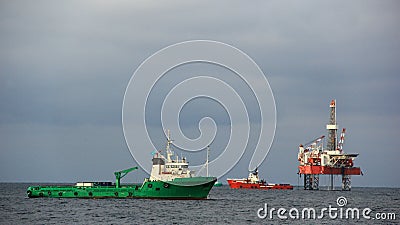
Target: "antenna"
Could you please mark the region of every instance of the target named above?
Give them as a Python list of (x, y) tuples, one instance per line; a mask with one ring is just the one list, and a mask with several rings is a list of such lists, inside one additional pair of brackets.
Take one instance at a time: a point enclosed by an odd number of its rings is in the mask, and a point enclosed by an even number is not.
[(207, 152), (206, 167), (206, 175), (208, 178), (209, 174), (209, 166), (208, 168), (209, 162), (209, 157), (210, 145), (208, 145), (207, 148)]
[(200, 169), (196, 172), (196, 176), (197, 176), (202, 172), (203, 172), (204, 167), (206, 170), (206, 175), (208, 178), (209, 174), (209, 169), (208, 167), (209, 163), (209, 159), (210, 145), (208, 145), (207, 148), (207, 152), (206, 161)]
[(172, 142), (171, 138), (170, 137), (170, 131), (168, 128), (167, 133), (167, 148), (166, 146), (167, 150), (168, 152), (170, 149), (170, 145)]

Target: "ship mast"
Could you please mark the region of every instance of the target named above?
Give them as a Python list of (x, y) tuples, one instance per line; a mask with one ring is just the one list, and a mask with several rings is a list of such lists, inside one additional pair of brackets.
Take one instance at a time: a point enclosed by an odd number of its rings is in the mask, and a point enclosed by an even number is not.
[(209, 163), (209, 155), (210, 147), (208, 144), (207, 148), (207, 152), (206, 167), (206, 175), (208, 178), (209, 174), (209, 165), (208, 167)]
[(167, 156), (167, 161), (170, 162), (171, 162), (171, 157), (173, 154), (170, 148), (170, 144), (172, 144), (172, 141), (170, 137), (170, 130), (167, 130), (167, 144), (166, 148)]

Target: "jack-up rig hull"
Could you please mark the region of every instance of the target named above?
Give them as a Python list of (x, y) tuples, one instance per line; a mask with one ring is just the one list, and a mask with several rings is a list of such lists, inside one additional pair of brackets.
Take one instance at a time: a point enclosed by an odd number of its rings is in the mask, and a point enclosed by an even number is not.
[(27, 192), (28, 197), (33, 198), (37, 197), (60, 198), (144, 198), (167, 199), (206, 199), (210, 191), (217, 179), (216, 177), (200, 177), (192, 176), (194, 171), (188, 170), (188, 163), (185, 158), (179, 159), (177, 155), (174, 159), (170, 158), (174, 155), (170, 148), (171, 141), (168, 133), (168, 140), (166, 152), (168, 157), (163, 156), (160, 151), (153, 152), (153, 164), (150, 178), (146, 178), (142, 185), (121, 185), (120, 180), (130, 172), (139, 168), (135, 167), (114, 173), (116, 180), (115, 184), (108, 182), (79, 182), (74, 186), (34, 186), (28, 187)]
[(351, 191), (351, 175), (362, 175), (361, 167), (354, 167), (353, 161), (359, 154), (347, 154), (343, 152), (343, 147), (346, 128), (343, 128), (339, 141), (338, 142), (337, 133), (338, 126), (336, 122), (336, 101), (332, 100), (330, 104), (330, 121), (326, 128), (328, 131), (328, 140), (326, 148), (324, 150), (323, 142), (324, 136), (319, 137), (312, 141), (304, 145), (299, 145), (298, 162), (299, 160), (298, 172), (299, 176), (304, 175), (304, 190), (319, 190), (319, 175), (330, 175), (330, 190), (334, 190), (333, 175), (342, 175), (342, 190)]

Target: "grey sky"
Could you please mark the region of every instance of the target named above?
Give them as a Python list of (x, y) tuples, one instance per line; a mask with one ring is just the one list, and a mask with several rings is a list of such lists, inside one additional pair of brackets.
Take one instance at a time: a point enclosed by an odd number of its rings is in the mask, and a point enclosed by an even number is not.
[[(251, 4), (246, 2), (232, 1), (213, 2), (203, 1), (199, 3), (184, 1), (152, 2), (146, 1), (0, 1), (0, 181), (48, 181), (113, 180), (113, 171), (136, 165), (122, 137), (121, 110), (124, 91), (133, 72), (151, 54), (171, 44), (192, 39), (208, 39), (224, 42), (242, 50), (255, 60), (267, 76), (275, 96), (278, 120), (275, 140), (267, 158), (260, 168), (261, 175), (271, 182), (289, 182), (297, 185), (297, 146), (325, 133), (324, 127), (328, 120), (329, 100), (337, 98), (339, 126), (348, 128), (344, 151), (361, 153), (355, 164), (361, 166), (365, 176), (353, 178), (353, 186), (400, 186), (400, 179), (395, 173), (400, 170), (398, 144), (400, 117), (399, 97), (400, 48), (399, 1), (262, 1)], [(226, 177), (247, 177), (248, 154)], [(192, 105), (185, 109), (184, 124), (194, 123), (203, 114)], [(131, 182), (141, 182), (146, 174), (139, 172), (126, 178)], [(216, 106), (213, 113), (224, 117), (224, 113)], [(191, 115), (190, 107), (197, 111)], [(201, 155), (193, 160), (201, 160)]]

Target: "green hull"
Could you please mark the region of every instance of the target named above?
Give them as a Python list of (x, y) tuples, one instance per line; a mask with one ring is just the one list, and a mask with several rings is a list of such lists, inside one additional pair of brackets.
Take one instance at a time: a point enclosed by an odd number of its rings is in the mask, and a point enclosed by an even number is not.
[(220, 187), (224, 185), (222, 183), (217, 181), (214, 185), (216, 187)]
[(76, 186), (34, 186), (28, 187), (27, 193), (30, 198), (40, 197), (61, 198), (147, 198), (170, 199), (206, 199), (210, 191), (217, 179), (214, 177), (194, 177), (190, 178), (176, 178), (172, 181), (165, 182), (163, 181), (149, 181), (147, 178), (142, 185), (121, 185), (120, 187), (112, 186), (94, 186), (90, 187)]

